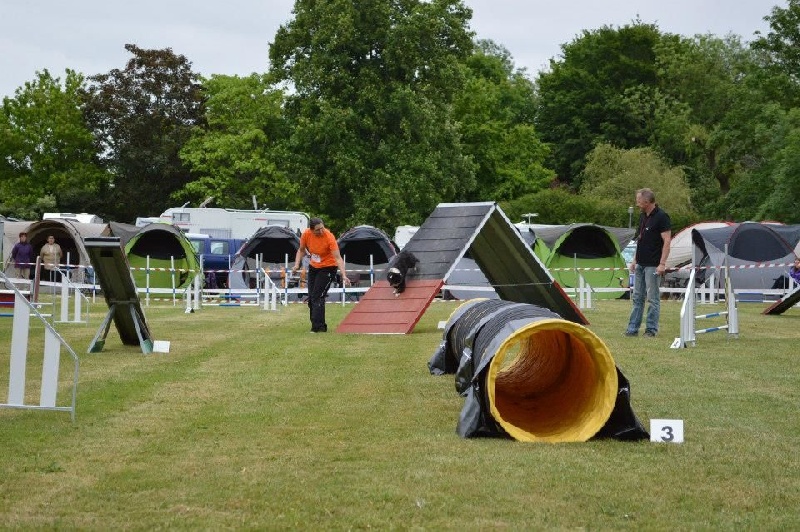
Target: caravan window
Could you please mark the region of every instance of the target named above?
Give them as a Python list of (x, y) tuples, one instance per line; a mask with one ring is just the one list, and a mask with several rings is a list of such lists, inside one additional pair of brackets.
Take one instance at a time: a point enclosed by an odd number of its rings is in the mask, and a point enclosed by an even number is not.
[(174, 212), (176, 213), (172, 213), (172, 219), (173, 223), (178, 222), (184, 222), (188, 223), (190, 220), (190, 215), (189, 213), (181, 212)]
[(271, 220), (267, 219), (267, 225), (276, 225), (286, 227), (288, 228), (290, 224), (289, 220), (282, 219), (280, 220)]
[(195, 252), (195, 253), (200, 254), (202, 253), (200, 247), (201, 249), (201, 241), (194, 240), (190, 240), (190, 243)]
[(228, 242), (224, 241), (212, 241), (210, 245), (210, 253), (214, 255), (229, 255), (228, 248)]

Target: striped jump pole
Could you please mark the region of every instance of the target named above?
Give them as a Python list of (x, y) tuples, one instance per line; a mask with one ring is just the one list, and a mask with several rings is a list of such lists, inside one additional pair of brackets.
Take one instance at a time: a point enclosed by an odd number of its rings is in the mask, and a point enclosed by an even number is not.
[[(726, 310), (718, 312), (695, 315), (696, 295), (695, 281), (696, 269), (692, 266), (680, 315), (680, 336), (673, 341), (672, 348), (683, 348), (696, 345), (696, 335), (726, 330), (729, 337), (737, 338), (739, 332), (737, 304), (734, 291), (732, 287), (726, 262), (725, 288)], [(721, 318), (725, 317), (726, 323), (719, 325), (700, 329), (696, 329), (696, 320), (701, 319)]]

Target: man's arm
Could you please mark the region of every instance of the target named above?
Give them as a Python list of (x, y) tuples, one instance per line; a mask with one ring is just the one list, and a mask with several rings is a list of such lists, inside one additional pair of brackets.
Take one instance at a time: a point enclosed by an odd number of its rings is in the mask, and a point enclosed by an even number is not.
[(668, 230), (661, 233), (663, 244), (661, 254), (660, 262), (657, 268), (657, 274), (663, 275), (666, 269), (665, 263), (669, 255), (671, 240), (671, 232), (672, 231)]

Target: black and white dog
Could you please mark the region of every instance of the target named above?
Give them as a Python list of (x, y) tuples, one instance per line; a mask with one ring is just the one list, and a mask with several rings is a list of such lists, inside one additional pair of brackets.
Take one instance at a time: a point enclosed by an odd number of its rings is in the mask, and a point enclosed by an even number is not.
[(390, 262), (387, 274), (387, 281), (394, 289), (395, 296), (403, 292), (406, 286), (406, 277), (410, 269), (415, 269), (419, 261), (412, 252), (402, 251), (394, 256)]

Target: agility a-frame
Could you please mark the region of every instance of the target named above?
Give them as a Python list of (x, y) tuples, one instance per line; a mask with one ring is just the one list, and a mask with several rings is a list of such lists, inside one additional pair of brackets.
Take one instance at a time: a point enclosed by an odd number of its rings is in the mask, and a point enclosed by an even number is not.
[(84, 243), (103, 293), (109, 310), (102, 324), (89, 347), (88, 352), (99, 352), (103, 349), (112, 318), (123, 344), (128, 345), (139, 345), (143, 353), (147, 354), (153, 352), (153, 341), (143, 313), (127, 259), (118, 237), (101, 238), (86, 238)]
[(337, 332), (387, 334), (409, 334), (453, 272), (459, 260), (468, 252), (501, 298), (508, 301), (533, 304), (550, 309), (567, 320), (588, 325), (586, 318), (553, 278), (497, 204), (493, 202), (477, 203), (444, 203), (439, 205), (420, 227), (403, 249), (412, 252), (420, 261), (415, 271), (411, 271), (407, 279), (407, 290), (397, 296), (383, 278), (371, 287), (337, 328)]

